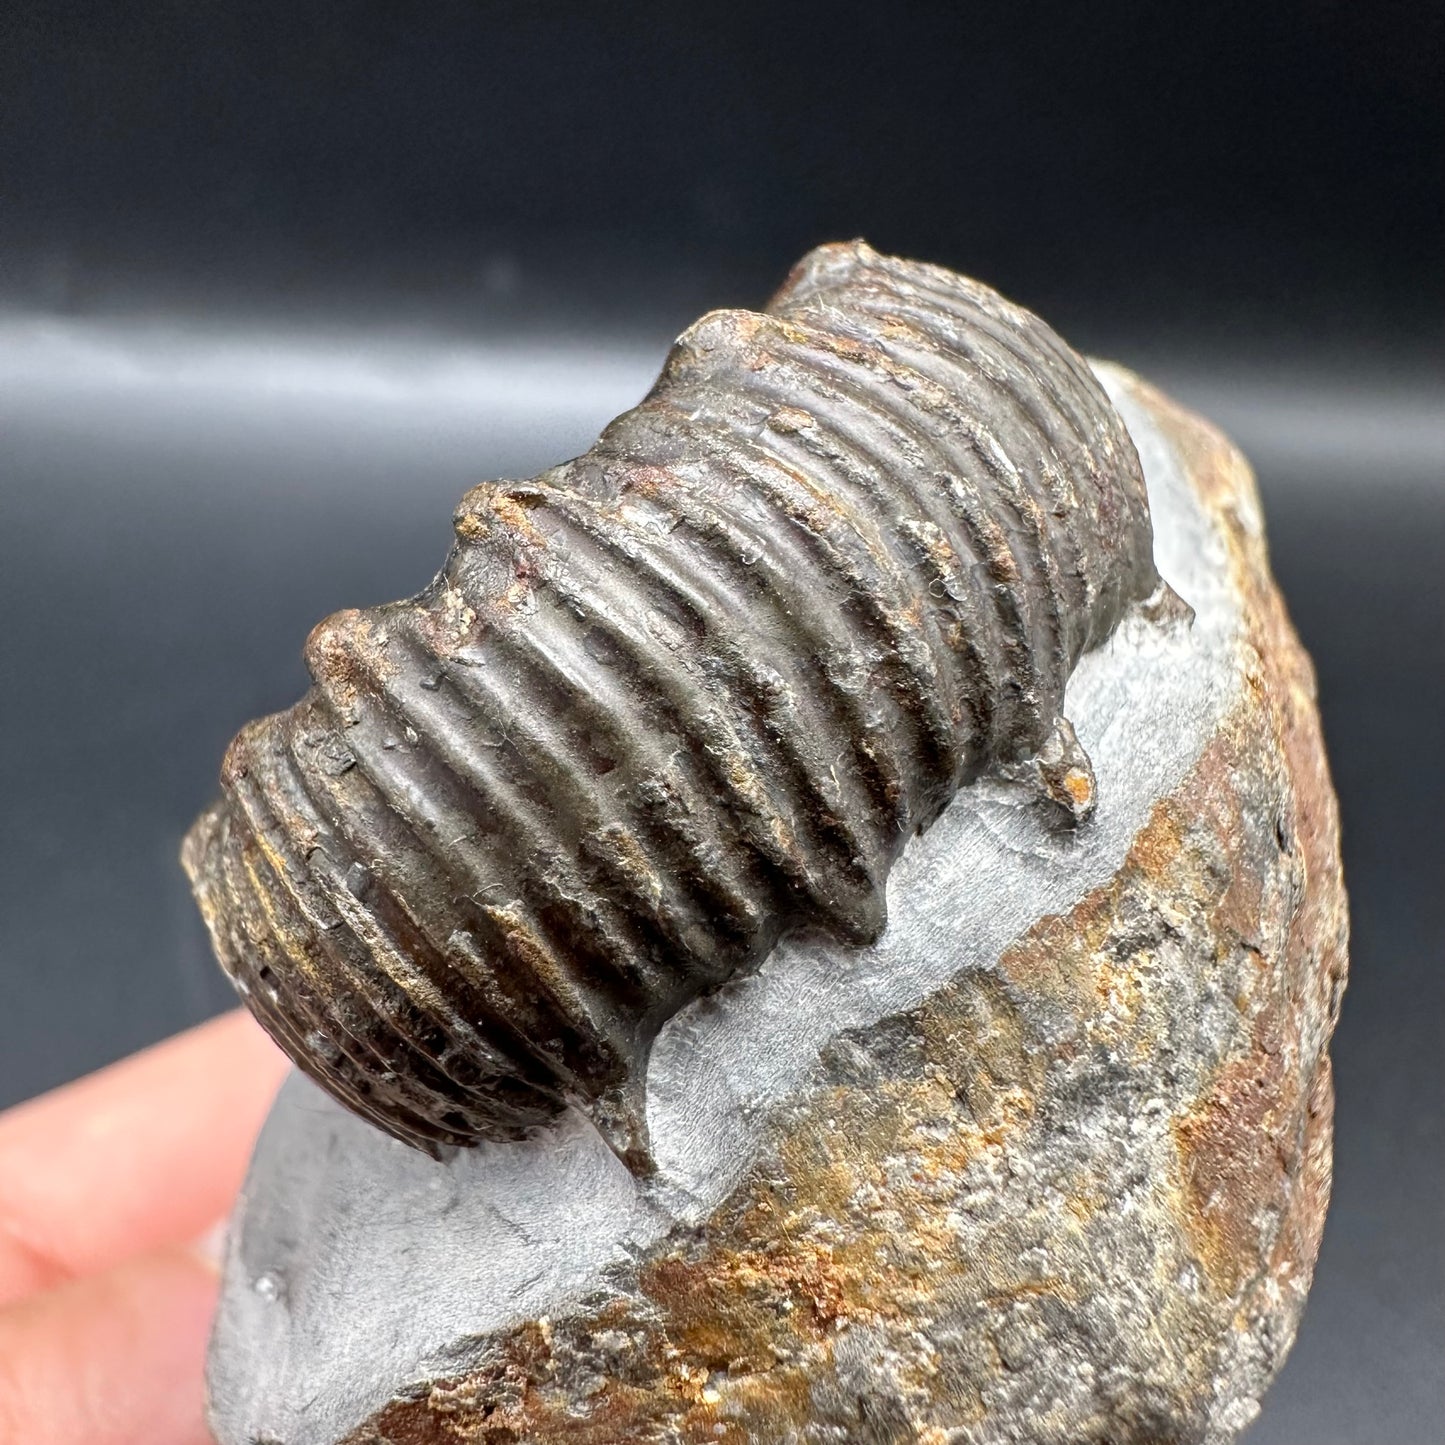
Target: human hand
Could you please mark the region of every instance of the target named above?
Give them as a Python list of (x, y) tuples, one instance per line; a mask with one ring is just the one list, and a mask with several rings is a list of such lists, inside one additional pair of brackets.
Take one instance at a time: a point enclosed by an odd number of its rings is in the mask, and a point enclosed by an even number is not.
[(254, 1139), (286, 1068), (286, 1060), (245, 1013), (236, 1011), (0, 1115), (0, 1445), (210, 1445), (203, 1417), (203, 1360), (217, 1288), (215, 1239), (241, 1181)]

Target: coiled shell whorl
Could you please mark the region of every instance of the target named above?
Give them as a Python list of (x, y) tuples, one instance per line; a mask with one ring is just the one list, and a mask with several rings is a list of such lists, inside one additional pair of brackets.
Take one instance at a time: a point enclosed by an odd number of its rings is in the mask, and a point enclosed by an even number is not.
[(904, 844), (974, 778), (1040, 757), (1068, 764), (1063, 800), (1086, 812), (1092, 783), (1060, 710), (1071, 669), (1158, 585), (1142, 471), (1126, 430), (1085, 363), (1037, 318), (974, 281), (852, 244), (822, 247), (803, 260), (765, 312), (714, 311), (681, 335), (648, 398), (612, 423), (589, 452), (530, 481), (483, 483), (462, 499), (446, 568), (417, 598), (327, 618), (305, 646), (314, 688), (292, 709), (246, 726), (222, 768), (223, 797), (193, 827), (182, 854), (221, 962), (249, 1006), (297, 1064), (348, 1106), (424, 1150), (518, 1135), (575, 1103), (635, 1168), (648, 1165), (640, 1083), (656, 1032), (685, 1002), (762, 962), (784, 931), (812, 928), (853, 943), (875, 939), (885, 923), (885, 879)]

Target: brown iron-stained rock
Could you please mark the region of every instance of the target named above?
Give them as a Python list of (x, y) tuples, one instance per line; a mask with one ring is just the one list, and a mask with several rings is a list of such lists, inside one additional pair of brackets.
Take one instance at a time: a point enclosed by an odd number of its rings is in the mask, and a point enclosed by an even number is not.
[[(526, 1145), (495, 1145), (447, 1210), (510, 1169), (454, 1260), (455, 1288), (423, 1258), (428, 1204), (410, 1204), (416, 1273), (398, 1264), (386, 1287), (444, 1303), (455, 1328), (411, 1362), (354, 1351), (343, 1371), (317, 1362), (371, 1327), (375, 1303), (345, 1296), (362, 1265), (391, 1271), (366, 1203), (316, 1203), (356, 1187), (359, 1171), (282, 1210), (274, 1197), (306, 1151), (333, 1147), (332, 1172), (358, 1147), (350, 1123), (297, 1093), (263, 1144), (238, 1217), (212, 1365), (213, 1410), (220, 1440), (353, 1445), (843, 1445), (1221, 1445), (1248, 1424), (1293, 1338), (1313, 1268), (1329, 1191), (1332, 1093), (1327, 1047), (1345, 981), (1347, 925), (1337, 846), (1337, 816), (1315, 712), (1313, 676), (1269, 574), (1253, 484), (1243, 458), (1216, 432), (1125, 373), (1107, 372), (1155, 487), (1165, 466), (1177, 469), (1207, 527), (1179, 556), (1218, 585), (1233, 620), (1217, 627), (1207, 606), (1182, 652), (1178, 729), (1200, 734), (1176, 776), (1150, 728), (1106, 746), (1111, 720), (1073, 711), (1109, 793), (1108, 756), (1162, 780), (1103, 877), (981, 959), (969, 953), (972, 910), (1002, 886), (979, 876), (945, 929), (901, 916), (945, 962), (919, 999), (832, 1034), (795, 1081), (735, 1091), (749, 1142), (718, 1150), (734, 1173), (681, 1199), (666, 1161), (654, 1182), (602, 1173), (574, 1198), (585, 1239), (549, 1224), (552, 1189), (528, 1206)], [(654, 1057), (648, 1104), (655, 1131), (731, 1128), (731, 1115), (690, 1113), (671, 1098), (668, 1069), (767, 1070), (750, 1054), (689, 1065), (686, 1031)], [(560, 1255), (581, 1254), (605, 1218), (633, 1210), (611, 1255), (537, 1285)], [(999, 798), (955, 801), (1046, 878)], [(449, 1167), (413, 1156), (400, 1191), (452, 1187)], [(1177, 622), (1139, 620), (1118, 645), (1143, 655)], [(1155, 502), (1161, 571), (1197, 604), (1168, 562), (1172, 518)], [(712, 1017), (704, 1000), (688, 1028), (705, 1044)], [(899, 885), (917, 888), (947, 864), (934, 861)], [(756, 996), (743, 991), (716, 1007), (745, 1013)], [(348, 1419), (346, 1370), (357, 1387)]]

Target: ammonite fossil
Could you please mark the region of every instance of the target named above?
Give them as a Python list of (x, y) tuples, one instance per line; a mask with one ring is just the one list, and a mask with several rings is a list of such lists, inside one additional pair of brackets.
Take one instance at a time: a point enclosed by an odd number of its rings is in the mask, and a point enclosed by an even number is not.
[(688, 1001), (761, 963), (783, 932), (812, 929), (863, 943), (884, 928), (886, 876), (907, 840), (984, 771), (1031, 769), (1062, 809), (1080, 819), (1092, 806), (1093, 778), (1060, 709), (1076, 660), (1158, 587), (1142, 472), (1126, 430), (1085, 363), (1039, 320), (982, 285), (934, 266), (883, 257), (858, 242), (814, 250), (763, 312), (714, 311), (681, 335), (647, 399), (614, 421), (589, 452), (530, 481), (483, 483), (462, 499), (446, 567), (417, 598), (327, 618), (305, 646), (314, 687), (294, 708), (244, 727), (224, 759), (221, 800), (196, 822), (182, 854), (221, 961), (253, 1012), (303, 1070), (382, 1129), (423, 1149), (519, 1135), (571, 1104), (583, 1108), (632, 1167), (648, 1167), (640, 1082), (655, 1034)]

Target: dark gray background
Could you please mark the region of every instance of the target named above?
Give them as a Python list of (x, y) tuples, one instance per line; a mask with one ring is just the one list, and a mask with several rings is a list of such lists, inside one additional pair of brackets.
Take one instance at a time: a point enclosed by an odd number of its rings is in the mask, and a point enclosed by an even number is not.
[(303, 686), (300, 639), (324, 612), (414, 591), (441, 563), (458, 494), (485, 475), (524, 475), (577, 450), (648, 382), (671, 335), (708, 305), (759, 303), (796, 255), (819, 240), (851, 235), (970, 270), (1040, 310), (1077, 344), (1142, 369), (1233, 431), (1260, 471), (1277, 573), (1319, 672), (1326, 732), (1342, 803), (1354, 926), (1352, 979), (1335, 1051), (1339, 1100), (1336, 1199), (1302, 1336), (1250, 1445), (1430, 1445), (1445, 1438), (1445, 1289), (1442, 1284), (1445, 967), (1440, 838), (1445, 449), (1442, 409), (1442, 32), (1439, 6), (1403, 4), (917, 6), (392, 4), (147, 2), (128, 5), (8, 4), (0, 24), (0, 1105), (49, 1087), (229, 1005), (174, 858), (181, 831), (210, 794), (223, 745), (244, 718), (289, 703)]

